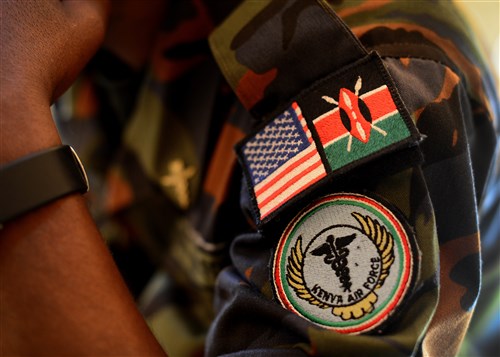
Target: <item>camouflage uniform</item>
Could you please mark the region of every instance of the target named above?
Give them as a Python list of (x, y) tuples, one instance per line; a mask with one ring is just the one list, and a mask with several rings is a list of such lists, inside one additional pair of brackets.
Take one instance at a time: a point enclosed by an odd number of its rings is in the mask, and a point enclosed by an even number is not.
[[(244, 355), (416, 355), (445, 356), (457, 354), (468, 327), (479, 294), (481, 255), (484, 262), (483, 290), (488, 301), (478, 304), (479, 315), (473, 324), (465, 355), (487, 355), (499, 346), (481, 342), (498, 333), (485, 327), (498, 321), (488, 304), (498, 291), (498, 221), (498, 167), (490, 169), (498, 134), (499, 106), (491, 77), (460, 15), (449, 2), (385, 2), (301, 0), (284, 2), (245, 1), (230, 15), (234, 3), (192, 1), (172, 2), (149, 64), (143, 72), (134, 72), (108, 52), (101, 51), (57, 107), (61, 134), (75, 146), (91, 176), (90, 207), (123, 273), (157, 339), (171, 356), (239, 354)], [(379, 198), (400, 215), (414, 245), (413, 278), (403, 301), (377, 329), (358, 335), (337, 333), (314, 324), (282, 306), (278, 301), (273, 265), (277, 244), (290, 221), (306, 206), (327, 194), (346, 192)], [(367, 54), (376, 50), (383, 64), (382, 77), (388, 82), (400, 112), (416, 130), (402, 146), (391, 146), (352, 165), (330, 170), (319, 181), (281, 205), (265, 220), (257, 202), (242, 152), (245, 146), (296, 100), (306, 102), (308, 92), (342, 73), (353, 76), (351, 91), (362, 92), (371, 74), (363, 75), (363, 85), (357, 83), (353, 64), (366, 57), (369, 63), (379, 61)], [(241, 166), (232, 148), (239, 143)], [(322, 143), (313, 127), (315, 146)], [(206, 40), (210, 33), (210, 49)]]

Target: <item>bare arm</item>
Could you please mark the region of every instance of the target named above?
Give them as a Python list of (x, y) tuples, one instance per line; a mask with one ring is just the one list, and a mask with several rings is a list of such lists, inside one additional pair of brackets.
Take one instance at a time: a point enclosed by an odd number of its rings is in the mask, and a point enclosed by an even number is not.
[[(164, 355), (162, 351), (139, 314), (80, 196), (74, 195), (56, 201), (5, 225), (0, 235), (0, 355)], [(0, 165), (33, 152), (58, 145), (60, 141), (49, 110), (50, 102), (63, 92), (95, 50), (103, 38), (107, 8), (105, 1), (48, 1), (1, 1), (0, 110)]]

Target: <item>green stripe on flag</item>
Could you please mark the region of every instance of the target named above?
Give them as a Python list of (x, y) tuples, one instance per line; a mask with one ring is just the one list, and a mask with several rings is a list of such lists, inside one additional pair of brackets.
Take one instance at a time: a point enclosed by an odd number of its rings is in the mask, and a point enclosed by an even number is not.
[(349, 135), (325, 147), (325, 153), (332, 170), (332, 172), (358, 160), (373, 154), (393, 144), (403, 140), (409, 137), (410, 133), (400, 114), (396, 114), (380, 121), (374, 122), (374, 125), (387, 133), (386, 137), (374, 128), (371, 131), (369, 143), (363, 143), (353, 137), (350, 152), (348, 149)]

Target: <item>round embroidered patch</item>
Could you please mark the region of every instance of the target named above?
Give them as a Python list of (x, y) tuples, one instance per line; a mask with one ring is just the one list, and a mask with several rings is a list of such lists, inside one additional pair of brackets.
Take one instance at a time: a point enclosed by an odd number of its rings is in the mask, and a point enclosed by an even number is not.
[(276, 294), (284, 307), (305, 318), (321, 326), (343, 333), (356, 334), (372, 330), (382, 323), (392, 314), (403, 299), (412, 279), (413, 260), (409, 234), (399, 219), (386, 207), (374, 199), (358, 194), (335, 194), (320, 199), (296, 217), (287, 227), (280, 240), (274, 256), (273, 272)]

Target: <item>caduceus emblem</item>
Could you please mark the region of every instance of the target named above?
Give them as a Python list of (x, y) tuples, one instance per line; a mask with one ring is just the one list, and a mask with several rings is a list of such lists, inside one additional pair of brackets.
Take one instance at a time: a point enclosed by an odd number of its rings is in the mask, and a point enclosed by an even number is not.
[[(318, 298), (314, 291), (319, 288), (317, 284), (312, 288), (305, 279), (304, 266), (305, 253), (302, 246), (302, 237), (299, 236), (288, 258), (286, 270), (286, 280), (299, 298), (321, 309), (331, 308), (333, 315), (338, 316), (343, 320), (358, 319), (373, 311), (378, 298), (376, 291), (382, 287), (390, 273), (390, 269), (395, 259), (394, 252), (394, 239), (387, 229), (376, 220), (367, 215), (366, 216), (352, 211), (352, 215), (360, 225), (359, 232), (368, 238), (375, 247), (377, 258), (373, 259), (380, 264), (377, 280), (373, 282), (373, 287), (363, 295), (359, 295), (351, 302), (345, 300), (340, 303), (335, 303)], [(322, 244), (307, 253), (317, 257), (322, 257), (324, 263), (331, 267), (343, 292), (350, 292), (352, 288), (352, 279), (349, 264), (350, 245), (358, 239), (356, 234), (335, 237), (331, 233)], [(322, 289), (324, 294), (333, 295)]]
[(344, 290), (350, 292), (352, 286), (348, 264), (348, 259), (349, 251), (347, 247), (356, 237), (355, 233), (350, 235), (336, 238), (332, 235), (328, 236), (325, 243), (313, 250), (311, 253), (316, 256), (324, 256), (324, 262), (332, 268), (339, 280)]

